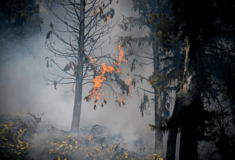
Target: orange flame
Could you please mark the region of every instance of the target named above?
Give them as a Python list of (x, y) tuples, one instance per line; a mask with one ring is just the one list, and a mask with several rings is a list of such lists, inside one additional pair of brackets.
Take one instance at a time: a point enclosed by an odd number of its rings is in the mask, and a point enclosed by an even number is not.
[(107, 22), (109, 22), (110, 14), (107, 18)]
[(118, 96), (117, 101), (118, 101), (120, 105), (124, 105), (123, 104), (125, 101), (126, 100), (122, 97), (121, 96), (120, 100)]
[(125, 100), (122, 96), (121, 98), (121, 102), (125, 102)]
[[(105, 80), (107, 79), (104, 76), (105, 73), (107, 72), (112, 73), (114, 70), (116, 73), (120, 73), (121, 71), (121, 69), (118, 69), (117, 66), (120, 65), (121, 62), (127, 62), (127, 61), (124, 57), (123, 59), (124, 53), (122, 49), (121, 50), (121, 45), (118, 45), (118, 48), (120, 52), (118, 58), (116, 58), (116, 63), (115, 61), (113, 66), (104, 65), (106, 64), (104, 63), (102, 63), (100, 67), (100, 71), (101, 75), (96, 76), (95, 79), (91, 80), (94, 82), (93, 90), (89, 93), (88, 101), (90, 101), (90, 99), (95, 97), (95, 105), (97, 105), (99, 100), (102, 99), (100, 100), (104, 99), (105, 100), (104, 96), (106, 95), (103, 93), (101, 98), (98, 96), (101, 96), (101, 93), (98, 92), (98, 90), (102, 87), (104, 79)], [(119, 101), (119, 97), (118, 100), (121, 106), (122, 105), (124, 101), (125, 101), (123, 97), (122, 97), (120, 101)], [(91, 61), (91, 63), (95, 63), (96, 59), (92, 59), (91, 56), (88, 56)], [(126, 82), (127, 85), (130, 86), (131, 81), (130, 77), (128, 82)], [(129, 89), (131, 92), (132, 93), (131, 89)]]
[(89, 54), (88, 57), (91, 61), (92, 64), (95, 63), (96, 59), (92, 59), (92, 58)]
[[(125, 85), (126, 83), (129, 87), (130, 96), (132, 99), (132, 91), (130, 86), (131, 82), (131, 78), (129, 76), (129, 79), (125, 81)], [(134, 88), (133, 85), (132, 88)]]
[(126, 81), (124, 82), (129, 86), (130, 86), (131, 80), (130, 76), (129, 79)]
[(92, 96), (93, 99), (95, 95), (95, 105), (97, 105), (99, 100), (99, 96), (102, 94), (98, 93), (98, 91), (101, 87), (104, 79), (105, 81), (106, 79), (103, 75), (99, 75), (95, 77), (96, 78), (92, 80), (94, 83), (93, 90), (88, 94), (90, 95), (88, 99), (89, 102)]
[(97, 89), (98, 89), (103, 85), (100, 83), (104, 82), (102, 81), (107, 79), (102, 75), (99, 75), (95, 77), (96, 78), (92, 80), (94, 83), (94, 87), (92, 88)]
[(108, 64), (106, 67), (105, 63), (102, 63), (101, 67), (100, 68), (102, 74), (105, 74), (107, 72), (111, 73), (115, 70), (114, 69), (112, 66), (108, 66)]
[(116, 73), (121, 73), (121, 69), (116, 69)]
[(92, 137), (92, 134), (91, 134), (88, 140), (91, 141)]
[(120, 44), (119, 46), (118, 44), (118, 48), (120, 52), (119, 55), (120, 56), (116, 59), (116, 63), (115, 61), (114, 64), (119, 65), (120, 65), (121, 62), (127, 62), (127, 61), (124, 57), (123, 59), (124, 53), (122, 49)]

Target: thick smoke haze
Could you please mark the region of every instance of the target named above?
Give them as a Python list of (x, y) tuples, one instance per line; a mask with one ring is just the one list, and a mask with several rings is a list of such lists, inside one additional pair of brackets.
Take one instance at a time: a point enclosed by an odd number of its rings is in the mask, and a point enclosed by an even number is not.
[[(45, 57), (49, 56), (56, 60), (63, 68), (67, 62), (65, 59), (56, 59), (51, 52), (45, 49), (46, 35), (49, 30), (50, 21), (52, 21), (55, 28), (64, 28), (54, 21), (59, 21), (50, 13), (41, 7), (40, 15), (43, 19), (42, 32), (37, 31), (16, 42), (5, 42), (9, 49), (1, 49), (1, 53), (9, 57), (5, 62), (1, 64), (0, 71), (0, 96), (1, 112), (7, 112), (18, 113), (25, 115), (29, 112), (39, 114), (45, 113), (42, 118), (43, 121), (49, 121), (60, 129), (66, 130), (70, 130), (74, 104), (74, 94), (71, 90), (73, 85), (57, 85), (57, 90), (55, 90), (53, 85), (45, 85), (43, 75), (50, 76), (46, 66)], [(83, 100), (81, 113), (80, 128), (86, 127), (88, 125), (99, 125), (108, 128), (112, 133), (116, 134), (121, 132), (125, 139), (131, 141), (138, 138), (142, 138), (144, 142), (148, 144), (153, 152), (154, 146), (154, 131), (151, 131), (148, 124), (154, 124), (154, 103), (149, 109), (150, 115), (145, 114), (142, 119), (139, 107), (144, 94), (140, 89), (138, 94), (136, 89), (133, 89), (133, 98), (124, 96), (126, 104), (120, 107), (111, 93), (106, 92), (106, 98), (108, 102), (102, 109), (99, 103), (96, 110), (93, 109), (94, 104), (93, 99), (89, 102)], [(129, 35), (136, 37), (144, 36), (149, 34), (148, 28), (141, 30), (135, 29), (130, 32), (121, 30), (117, 25), (111, 34), (112, 38), (110, 44), (107, 43), (102, 46), (103, 53), (118, 54), (118, 44), (116, 35), (122, 36)], [(113, 25), (118, 19), (121, 24), (122, 15), (138, 17), (137, 12), (131, 11), (132, 5), (130, 1), (123, 0), (118, 3), (113, 2), (113, 7), (115, 11), (115, 16), (112, 20)], [(153, 66), (151, 65), (141, 67), (137, 65), (133, 74), (141, 75), (147, 77), (151, 75), (153, 71)], [(130, 71), (130, 62), (126, 65), (122, 63), (121, 68), (124, 74), (120, 77), (124, 80), (128, 79), (127, 73)], [(92, 87), (92, 83), (83, 87), (83, 99), (88, 93)], [(153, 91), (152, 87), (146, 81), (142, 84), (136, 84), (144, 88)], [(55, 44), (62, 50), (65, 46), (60, 40), (55, 40)], [(54, 65), (50, 72), (61, 74)], [(147, 47), (144, 51), (152, 53), (151, 47)], [(164, 135), (164, 153), (166, 148), (166, 135)], [(58, 13), (63, 13), (62, 8), (56, 8)], [(150, 100), (154, 95), (148, 94)], [(100, 52), (99, 48), (96, 52)], [(132, 49), (139, 50), (134, 48)]]

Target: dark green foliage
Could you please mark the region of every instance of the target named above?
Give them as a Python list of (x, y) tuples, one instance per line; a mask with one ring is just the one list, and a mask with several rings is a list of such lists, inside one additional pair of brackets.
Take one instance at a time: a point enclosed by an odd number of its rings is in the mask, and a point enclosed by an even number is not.
[(177, 0), (168, 0), (166, 1), (160, 0), (157, 1), (162, 5), (164, 9), (159, 13), (152, 13), (149, 19), (149, 22), (156, 25), (156, 35), (160, 40), (163, 47), (167, 49), (174, 47), (174, 45), (179, 44), (178, 41), (183, 41), (190, 38), (195, 37), (202, 42), (206, 43), (212, 38), (217, 35), (222, 34), (227, 34), (228, 38), (233, 36), (230, 33), (234, 32), (234, 14), (235, 10), (234, 6), (235, 2), (234, 0), (230, 1), (208, 0), (209, 1), (195, 0), (191, 1), (185, 0), (181, 1)]
[[(196, 123), (197, 127), (197, 133), (198, 141), (206, 140), (204, 141), (210, 141), (214, 140), (214, 137), (212, 136), (211, 135), (216, 126), (215, 125), (215, 120), (225, 116), (215, 111), (209, 111), (204, 107), (202, 98), (200, 97), (196, 97), (190, 106), (184, 106), (178, 114), (174, 114), (169, 120), (167, 120), (165, 125), (160, 126), (150, 125), (152, 129), (157, 128), (161, 128), (164, 133), (174, 128), (178, 128), (178, 133), (180, 130), (180, 126), (186, 122), (184, 121), (192, 121)], [(186, 124), (188, 125), (192, 125), (191, 122), (190, 124)], [(206, 133), (208, 136), (203, 135)]]
[[(189, 133), (185, 128), (194, 130), (196, 128), (190, 126), (197, 125), (197, 141), (201, 141), (203, 140), (216, 142), (216, 146), (220, 153), (223, 159), (230, 158), (228, 146), (232, 147), (234, 143), (229, 137), (231, 136), (222, 132), (218, 133), (216, 131), (221, 130), (221, 126), (225, 125), (225, 129), (229, 128), (224, 121), (227, 118), (234, 115), (234, 76), (234, 30), (235, 22), (234, 24), (235, 1), (221, 1), (215, 0), (201, 1), (191, 0), (193, 1), (183, 0), (158, 0), (161, 10), (151, 14), (151, 15), (148, 21), (156, 26), (156, 32), (155, 34), (160, 41), (161, 49), (168, 51), (178, 47), (182, 48), (183, 52), (187, 44), (196, 46), (191, 54), (198, 54), (198, 60), (192, 59), (193, 61), (197, 61), (198, 69), (194, 71), (197, 75), (196, 80), (196, 90), (199, 92), (195, 94), (202, 96), (204, 100), (203, 105), (195, 101), (194, 100), (190, 106), (181, 106), (180, 103), (181, 98), (177, 97), (177, 103), (180, 107), (180, 111), (174, 113), (172, 117), (167, 122), (167, 126), (155, 126), (163, 129), (164, 131), (184, 128), (184, 137)], [(188, 69), (186, 65), (191, 65), (183, 61), (183, 69), (180, 71), (179, 78), (178, 92), (183, 90), (184, 81), (181, 81), (188, 77), (184, 72)], [(224, 98), (219, 98), (219, 94), (222, 94)], [(224, 108), (230, 109), (231, 113), (230, 113)], [(195, 111), (194, 106), (198, 106)], [(225, 139), (221, 138), (222, 135)], [(224, 101), (229, 103), (223, 103)]]
[(19, 37), (17, 38), (21, 38), (23, 34), (22, 30), (23, 30), (24, 25), (27, 24), (31, 26), (31, 28), (37, 28), (41, 29), (41, 25), (43, 21), (39, 16), (39, 5), (35, 3), (37, 2), (35, 0), (31, 1), (27, 0), (2, 0), (0, 3), (0, 21), (1, 23), (0, 30), (5, 30), (5, 34), (6, 34), (4, 38), (9, 38), (9, 34), (13, 33), (13, 35)]

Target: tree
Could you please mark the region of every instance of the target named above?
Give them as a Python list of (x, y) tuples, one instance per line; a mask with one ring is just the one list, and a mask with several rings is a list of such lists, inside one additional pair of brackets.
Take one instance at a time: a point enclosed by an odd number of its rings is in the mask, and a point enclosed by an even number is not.
[[(50, 24), (52, 30), (47, 33), (47, 46), (51, 52), (60, 58), (64, 58), (68, 60), (68, 64), (63, 68), (50, 57), (46, 57), (48, 69), (50, 66), (49, 62), (53, 63), (62, 71), (70, 77), (70, 78), (55, 74), (52, 74), (61, 80), (51, 80), (45, 77), (46, 82), (56, 88), (57, 84), (75, 84), (75, 97), (71, 131), (78, 131), (80, 119), (82, 103), (82, 86), (89, 83), (93, 83), (94, 86), (87, 96), (83, 99), (90, 102), (91, 98), (95, 98), (94, 110), (99, 100), (103, 100), (106, 105), (107, 100), (104, 97), (104, 93), (100, 92), (103, 84), (106, 79), (114, 74), (115, 79), (120, 85), (122, 90), (127, 92), (129, 95), (129, 86), (124, 81), (120, 80), (118, 74), (121, 70), (117, 68), (119, 64), (126, 61), (123, 57), (123, 51), (119, 45), (120, 55), (116, 59), (110, 55), (103, 55), (102, 50), (100, 55), (94, 52), (97, 49), (108, 39), (101, 41), (107, 35), (111, 32), (114, 27), (109, 21), (109, 18), (113, 18), (115, 12), (113, 8), (111, 8), (105, 13), (108, 7), (112, 2), (112, 0), (108, 0), (107, 4), (105, 0), (83, 0), (77, 1), (63, 0), (53, 1), (64, 8), (65, 12), (65, 18), (63, 19), (53, 12), (52, 6), (47, 6), (58, 19), (66, 25), (67, 29), (65, 32), (69, 33), (69, 40), (67, 40), (58, 35), (58, 31), (54, 29), (53, 23)], [(53, 45), (51, 37), (52, 33), (55, 36), (70, 48), (65, 51), (58, 51)], [(115, 60), (115, 64), (112, 66), (106, 65), (105, 63), (97, 64), (105, 58)], [(118, 102), (121, 104), (125, 101), (121, 97)], [(113, 92), (117, 95), (121, 95), (114, 91), (110, 85), (108, 85)], [(101, 24), (103, 20), (105, 24)], [(93, 74), (89, 73), (93, 70)]]
[[(41, 28), (41, 25), (43, 22), (42, 18), (39, 17), (39, 5), (35, 0), (33, 1), (22, 0), (18, 1), (14, 0), (4, 0), (0, 2), (1, 11), (0, 12), (1, 21), (2, 25), (1, 25), (0, 29), (5, 31), (5, 35), (1, 38), (7, 38), (12, 39), (16, 37), (20, 38), (21, 36), (22, 38), (23, 32), (24, 24), (29, 25), (33, 28)], [(10, 37), (9, 34), (13, 34), (13, 37)]]
[[(163, 14), (153, 14), (151, 18), (156, 19), (156, 34), (161, 40), (162, 46), (167, 49), (174, 47), (177, 41), (184, 45), (182, 47), (186, 48), (185, 53), (184, 67), (181, 85), (180, 89), (177, 94), (174, 111), (170, 121), (173, 123), (174, 120), (177, 120), (175, 127), (170, 130), (168, 138), (167, 159), (174, 159), (175, 153), (175, 141), (178, 127), (180, 127), (181, 132), (180, 155), (179, 159), (188, 159), (186, 153), (191, 155), (196, 160), (198, 156), (197, 149), (197, 129), (198, 121), (193, 117), (183, 117), (181, 112), (185, 112), (189, 114), (194, 110), (194, 100), (201, 96), (206, 97), (212, 97), (217, 100), (218, 92), (222, 93), (219, 87), (219, 91), (216, 85), (212, 85), (212, 81), (215, 82), (218, 77), (216, 77), (210, 67), (204, 68), (213, 62), (205, 59), (209, 57), (215, 60), (215, 55), (209, 55), (216, 52), (210, 49), (209, 54), (206, 50), (211, 47), (210, 42), (214, 40), (216, 37), (226, 37), (226, 40), (231, 42), (232, 35), (227, 34), (229, 33), (233, 33), (234, 29), (233, 16), (226, 19), (226, 17), (233, 13), (233, 2), (209, 1), (205, 2), (197, 1), (180, 1), (174, 0), (172, 1), (166, 1), (168, 8), (165, 8), (170, 12)], [(228, 55), (232, 57), (231, 53), (233, 49), (226, 55), (226, 50), (222, 56), (227, 56)], [(179, 117), (180, 114), (183, 119), (181, 124), (176, 117)], [(195, 135), (189, 138), (185, 135)], [(219, 45), (215, 45), (217, 49), (220, 49)], [(200, 8), (200, 12), (196, 12), (198, 8)], [(165, 3), (164, 1), (160, 1), (161, 3)], [(202, 109), (201, 111), (198, 113), (202, 113)], [(193, 125), (186, 125), (191, 124)]]
[[(9, 49), (5, 46), (5, 42), (12, 41), (19, 41), (26, 35), (32, 34), (32, 33), (28, 31), (35, 31), (36, 29), (40, 29), (41, 31), (41, 24), (43, 23), (43, 19), (39, 16), (39, 4), (36, 0), (31, 1), (25, 0), (2, 0), (0, 3), (0, 24), (1, 22), (0, 31), (0, 47), (2, 47), (2, 51), (4, 49), (8, 50)], [(10, 55), (6, 55), (4, 51), (2, 54), (1, 52), (1, 64), (3, 64), (8, 58), (4, 58), (9, 56)], [(24, 30), (30, 28), (31, 29), (26, 32)]]
[[(137, 44), (139, 48), (137, 52), (131, 48), (128, 52), (128, 57), (134, 57), (130, 70), (133, 71), (137, 63), (142, 66), (153, 64), (153, 74), (149, 77), (142, 77), (141, 75), (137, 75), (131, 74), (135, 77), (132, 81), (136, 81), (136, 78), (138, 78), (142, 81), (143, 79), (148, 81), (153, 88), (154, 92), (149, 91), (140, 87), (136, 88), (144, 91), (144, 96), (141, 103), (140, 108), (141, 113), (142, 117), (147, 108), (146, 106), (149, 101), (148, 97), (146, 93), (154, 94), (155, 114), (155, 125), (160, 126), (164, 123), (165, 119), (169, 116), (169, 103), (166, 102), (171, 100), (170, 92), (176, 89), (174, 82), (176, 75), (174, 74), (176, 69), (178, 71), (179, 66), (178, 63), (181, 56), (178, 48), (172, 51), (176, 54), (174, 54), (165, 52), (161, 52), (159, 48), (159, 40), (154, 36), (156, 27), (157, 26), (151, 25), (147, 22), (151, 12), (163, 12), (157, 1), (147, 0), (132, 0), (133, 4), (133, 9), (139, 13), (140, 17), (136, 18), (123, 16), (122, 24), (118, 25), (125, 31), (130, 30), (135, 27), (139, 27), (140, 30), (147, 26), (150, 30), (150, 34), (148, 36), (140, 37), (127, 36), (123, 37), (119, 36), (119, 41), (121, 41), (124, 48), (128, 46), (132, 47), (133, 43)], [(155, 131), (155, 152), (157, 153), (162, 152), (163, 148), (163, 134), (161, 130), (157, 128)], [(153, 51), (152, 55), (145, 52), (146, 46), (151, 46)], [(150, 63), (145, 63), (141, 60), (146, 59), (153, 61)]]

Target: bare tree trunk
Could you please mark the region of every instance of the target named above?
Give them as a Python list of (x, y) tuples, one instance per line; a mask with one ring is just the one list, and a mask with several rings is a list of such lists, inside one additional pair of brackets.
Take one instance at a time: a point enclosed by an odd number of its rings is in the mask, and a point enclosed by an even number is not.
[[(177, 133), (178, 127), (177, 122), (173, 120), (175, 123), (174, 128), (173, 128), (169, 131), (168, 136), (167, 143), (166, 160), (175, 160), (176, 150)], [(180, 92), (183, 85), (180, 83), (178, 82), (182, 80), (183, 80), (183, 74), (185, 59), (185, 55), (182, 55), (181, 58), (180, 66), (179, 71), (179, 76), (178, 81), (176, 94), (176, 98), (174, 107), (173, 112), (171, 118), (172, 119), (179, 119), (177, 118), (173, 118), (176, 117), (179, 113), (179, 99), (180, 101), (179, 92)]]
[(78, 43), (79, 48), (78, 49), (78, 57), (77, 62), (78, 60), (76, 79), (75, 98), (72, 123), (71, 130), (72, 131), (78, 131), (79, 129), (80, 118), (81, 114), (82, 96), (82, 91), (83, 73), (83, 63), (82, 63), (84, 48), (84, 42), (85, 24), (85, 0), (81, 0), (80, 5), (80, 29)]
[[(178, 127), (177, 127), (173, 128), (173, 129), (169, 131), (168, 136), (167, 143), (167, 147), (166, 160), (175, 160), (176, 147), (177, 133)], [(176, 99), (175, 105), (172, 116), (175, 116), (178, 111), (178, 102), (179, 100), (177, 96)]]
[[(199, 54), (197, 46), (197, 41), (190, 40), (187, 44), (185, 59), (183, 56), (180, 61), (184, 60), (184, 65), (183, 78), (178, 78), (180, 82), (183, 79), (183, 84), (178, 84), (178, 86), (175, 105), (171, 119), (174, 121), (177, 121), (175, 125), (176, 127), (170, 130), (168, 135), (167, 146), (167, 151), (166, 160), (175, 160), (176, 141), (177, 137), (177, 132), (179, 126), (181, 128), (180, 149), (179, 160), (183, 160), (188, 159), (188, 155), (190, 155), (190, 159), (196, 160), (198, 159), (197, 148), (197, 128), (194, 116), (192, 111), (196, 109), (191, 107), (193, 98), (197, 96), (199, 92), (197, 87), (199, 75), (199, 69), (198, 71), (199, 65)], [(185, 108), (187, 108), (187, 113), (183, 115), (181, 114), (183, 109), (185, 112)], [(181, 119), (180, 126), (179, 125), (179, 119)], [(182, 67), (180, 73), (182, 74)]]
[(182, 99), (181, 97), (180, 108), (181, 112), (182, 110), (186, 111), (185, 116), (182, 117), (182, 121), (180, 125), (181, 130), (180, 147), (179, 160), (183, 160), (188, 159), (188, 155), (190, 155), (190, 159), (195, 160), (199, 159), (198, 158), (197, 147), (197, 124), (194, 117), (193, 112), (196, 109), (192, 106), (192, 102), (194, 98), (198, 96), (199, 91), (198, 86), (198, 82), (199, 82), (198, 78), (200, 78), (199, 71), (199, 52), (197, 44), (197, 40), (193, 39), (190, 39), (187, 44), (186, 54), (185, 56), (184, 77), (183, 88), (181, 93)]
[[(155, 124), (156, 126), (160, 126), (162, 123), (162, 116), (161, 101), (161, 91), (155, 87), (154, 86), (154, 90), (155, 110)], [(160, 129), (156, 129), (155, 132), (155, 153), (157, 153), (157, 154), (161, 152), (162, 154), (163, 148), (163, 134), (161, 130)], [(154, 72), (155, 72), (159, 73), (159, 69), (160, 63), (158, 49), (158, 42), (157, 44), (156, 41), (153, 44), (152, 49), (153, 47), (153, 52), (154, 68)]]
[[(161, 126), (162, 124), (162, 118), (161, 114), (162, 116), (161, 105), (161, 91), (160, 93), (158, 89), (157, 93), (158, 91), (158, 95), (157, 97), (155, 93), (155, 100), (158, 102), (155, 102), (155, 125), (157, 126)], [(163, 150), (163, 134), (161, 130), (160, 129), (156, 129), (155, 132), (155, 153), (159, 154), (161, 152), (162, 154)]]

